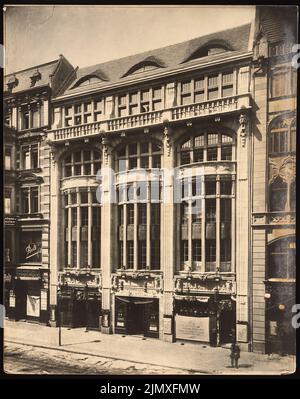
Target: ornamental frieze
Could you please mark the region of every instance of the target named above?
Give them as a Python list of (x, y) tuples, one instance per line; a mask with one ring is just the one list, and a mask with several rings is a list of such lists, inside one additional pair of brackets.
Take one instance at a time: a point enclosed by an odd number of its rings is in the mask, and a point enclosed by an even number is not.
[(269, 161), (269, 167), (270, 183), (272, 183), (279, 175), (286, 183), (290, 183), (295, 180), (296, 172), (296, 161), (294, 156), (287, 156), (289, 157), (279, 158), (270, 158)]
[(180, 277), (176, 279), (175, 284), (175, 293), (185, 293), (202, 292), (213, 293), (217, 290), (221, 293), (231, 294), (232, 295), (236, 293), (236, 286), (235, 282), (231, 279), (225, 280), (221, 276), (215, 275), (216, 276), (211, 275), (207, 275), (200, 278), (190, 277)]
[(132, 274), (112, 275), (112, 291), (124, 294), (131, 295), (140, 295), (144, 293), (145, 295), (150, 294), (150, 295), (157, 294), (161, 293), (163, 289), (162, 284), (162, 277), (150, 274), (130, 273)]
[(59, 283), (63, 285), (63, 284), (74, 285), (84, 285), (88, 284), (88, 286), (101, 287), (102, 283), (100, 274), (96, 274), (89, 272), (84, 272), (77, 270), (79, 271), (66, 271), (62, 273), (60, 273), (59, 278)]

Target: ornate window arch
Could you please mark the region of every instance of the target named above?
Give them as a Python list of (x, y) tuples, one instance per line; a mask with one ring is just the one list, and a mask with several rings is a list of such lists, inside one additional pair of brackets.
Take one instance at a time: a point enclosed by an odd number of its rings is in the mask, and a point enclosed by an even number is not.
[(233, 151), (234, 143), (233, 134), (226, 132), (205, 132), (201, 133), (192, 134), (184, 141), (180, 143), (177, 150), (178, 156), (178, 164), (183, 165), (194, 163), (216, 161), (230, 161), (234, 160), (234, 155)]
[(269, 155), (274, 156), (290, 153), (294, 153), (296, 150), (296, 120), (288, 115), (284, 115), (276, 118), (270, 123), (269, 132)]

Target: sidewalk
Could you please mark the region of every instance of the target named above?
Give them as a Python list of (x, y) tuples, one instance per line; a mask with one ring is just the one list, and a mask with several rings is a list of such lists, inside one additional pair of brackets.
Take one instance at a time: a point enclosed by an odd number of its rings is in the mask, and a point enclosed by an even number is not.
[(107, 335), (97, 331), (85, 331), (85, 329), (72, 329), (62, 328), (62, 346), (58, 347), (58, 329), (25, 322), (17, 322), (5, 320), (4, 331), (4, 340), (24, 344), (61, 350), (68, 352), (130, 361), (134, 362), (196, 371), (202, 374), (283, 374), (293, 373), (295, 366), (295, 357), (291, 356), (265, 355), (241, 351), (240, 366), (238, 370), (230, 368), (229, 348), (214, 348), (198, 343), (187, 343), (183, 345), (179, 342), (171, 343), (149, 338), (145, 339), (135, 336)]

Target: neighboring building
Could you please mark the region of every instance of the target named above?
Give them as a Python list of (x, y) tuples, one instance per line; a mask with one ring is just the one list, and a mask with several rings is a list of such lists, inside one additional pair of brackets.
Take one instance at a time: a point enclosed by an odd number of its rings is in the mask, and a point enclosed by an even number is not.
[[(257, 7), (256, 20), (252, 23), (166, 47), (85, 68), (74, 69), (62, 58), (57, 62), (67, 66), (58, 90), (48, 90), (52, 118), (39, 133), (40, 170), (16, 177), (17, 191), (21, 196), (23, 186), (40, 187), (42, 202), (38, 215), (32, 215), (32, 205), (28, 206), (29, 218), (21, 218), (16, 222), (20, 249), (41, 242), (40, 261), (31, 265), (17, 260), (15, 287), (9, 291), (18, 298), (18, 284), (30, 302), (32, 297), (44, 304), (39, 292), (50, 288), (49, 311), (42, 319), (55, 327), (59, 318), (63, 326), (96, 329), (104, 333), (138, 334), (168, 341), (191, 340), (217, 345), (228, 343), (236, 339), (244, 350), (275, 352), (293, 352), (293, 348), (282, 348), (278, 343), (287, 338), (294, 343), (294, 331), (286, 329), (291, 305), (296, 301), (290, 293), (294, 291), (295, 209), (295, 99), (296, 75), (290, 66), (291, 48), (296, 36), (283, 37), (286, 14), (270, 8)], [(33, 144), (36, 138), (21, 131), (15, 110), (16, 152), (22, 154), (25, 137)], [(36, 157), (20, 155), (18, 168)], [(22, 236), (29, 231), (36, 235), (22, 246)], [(281, 76), (286, 73), (291, 78), (287, 88)], [(35, 284), (40, 288), (36, 291), (25, 288)], [(17, 74), (9, 77), (8, 82), (14, 82)], [(30, 189), (27, 198), (35, 198)], [(286, 15), (291, 27), (293, 19)]]
[(23, 70), (6, 76), (4, 84), (5, 146), (5, 291), (5, 300), (8, 317), (17, 320), (24, 319), (46, 323), (49, 319), (49, 237), (50, 203), (49, 146), (45, 143), (46, 135), (45, 130), (51, 126), (50, 100), (52, 95), (58, 94), (60, 89), (64, 88), (74, 71), (72, 66), (61, 56), (59, 60)]
[(295, 353), (295, 331), (292, 325), (292, 307), (295, 302), (296, 255), (295, 228), (295, 194), (296, 116), (297, 70), (292, 65), (292, 46), (297, 42), (297, 9), (293, 7), (258, 7), (254, 48), (252, 92), (256, 121), (253, 132), (252, 203), (252, 258), (253, 266), (252, 317), (253, 351)]

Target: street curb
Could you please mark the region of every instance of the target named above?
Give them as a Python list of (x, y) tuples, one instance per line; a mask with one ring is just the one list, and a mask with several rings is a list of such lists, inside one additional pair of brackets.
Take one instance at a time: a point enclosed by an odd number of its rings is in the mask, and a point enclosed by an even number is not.
[(44, 349), (55, 350), (75, 354), (88, 356), (99, 357), (115, 360), (128, 361), (128, 362), (137, 363), (141, 364), (154, 366), (159, 367), (163, 367), (177, 370), (181, 370), (198, 373), (209, 375), (213, 375), (213, 373), (211, 372), (200, 370), (193, 369), (189, 369), (184, 367), (180, 368), (178, 367), (160, 364), (140, 361), (136, 360), (125, 359), (125, 358), (111, 356), (98, 354), (94, 354), (86, 352), (82, 352), (74, 351), (67, 349), (55, 346), (49, 346), (27, 343), (16, 341), (5, 339), (4, 342), (22, 345), (35, 347)]

